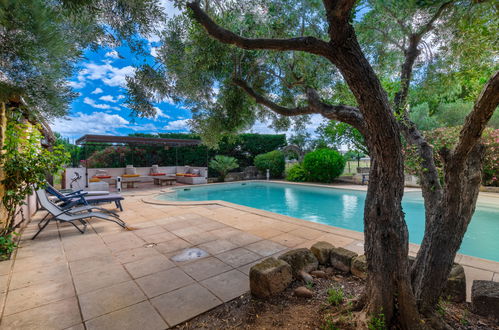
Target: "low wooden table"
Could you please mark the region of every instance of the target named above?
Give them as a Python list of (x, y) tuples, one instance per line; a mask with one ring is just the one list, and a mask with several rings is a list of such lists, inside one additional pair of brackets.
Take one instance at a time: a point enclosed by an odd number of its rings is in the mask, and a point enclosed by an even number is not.
[(176, 182), (176, 178), (174, 177), (169, 176), (165, 176), (163, 177), (154, 177), (154, 184), (157, 185), (163, 186), (164, 185), (174, 185)]

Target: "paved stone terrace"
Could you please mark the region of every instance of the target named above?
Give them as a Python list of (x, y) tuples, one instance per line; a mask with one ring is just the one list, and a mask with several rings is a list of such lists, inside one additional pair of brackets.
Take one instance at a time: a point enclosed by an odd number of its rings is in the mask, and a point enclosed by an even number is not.
[[(228, 301), (248, 291), (248, 273), (251, 266), (268, 256), (276, 256), (291, 248), (311, 246), (314, 242), (322, 240), (362, 253), (363, 246), (361, 233), (314, 223), (223, 202), (193, 205), (168, 205), (148, 204), (153, 193), (143, 191), (126, 197), (121, 217), (135, 230), (125, 231), (115, 224), (94, 219), (83, 236), (70, 225), (50, 224), (35, 241), (30, 240), (37, 229), (35, 220), (24, 230), (20, 246), (14, 260), (0, 263), (0, 305), (2, 313), (0, 329), (164, 329), (178, 324)], [(459, 255), (455, 261), (464, 264), (469, 288), (473, 279), (499, 280), (499, 263)], [(174, 262), (169, 258), (190, 247), (198, 247), (210, 253), (209, 257), (189, 262)], [(417, 251), (417, 245), (410, 245), (411, 254)], [(149, 243), (156, 243), (154, 247), (145, 247)], [(45, 214), (39, 211), (38, 219)]]

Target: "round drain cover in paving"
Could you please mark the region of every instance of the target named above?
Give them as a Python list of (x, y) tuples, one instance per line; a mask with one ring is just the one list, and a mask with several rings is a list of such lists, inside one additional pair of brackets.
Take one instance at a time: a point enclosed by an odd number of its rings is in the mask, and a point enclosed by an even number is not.
[(172, 257), (171, 258), (172, 261), (179, 262), (188, 261), (202, 258), (208, 256), (209, 254), (205, 251), (198, 248), (191, 248), (183, 250), (180, 254), (179, 254)]

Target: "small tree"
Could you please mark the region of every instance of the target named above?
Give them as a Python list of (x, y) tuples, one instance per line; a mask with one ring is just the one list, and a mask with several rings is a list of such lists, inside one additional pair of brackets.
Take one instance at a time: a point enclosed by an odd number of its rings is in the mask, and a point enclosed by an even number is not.
[(61, 169), (63, 164), (67, 162), (69, 158), (69, 154), (64, 151), (62, 146), (55, 146), (52, 151), (45, 149), (41, 146), (41, 142), (42, 136), (36, 127), (26, 124), (10, 121), (7, 127), (7, 131), (5, 143), (1, 157), (1, 162), (3, 166), (4, 178), (1, 183), (5, 188), (5, 193), (2, 200), (3, 205), (7, 213), (6, 220), (1, 224), (2, 228), (0, 232), (0, 255), (4, 258), (9, 256), (15, 246), (12, 239), (12, 234), (14, 230), (14, 220), (21, 206), (24, 205), (26, 197), (33, 193), (34, 187), (45, 185), (46, 175), (54, 173)]
[(231, 170), (239, 167), (237, 160), (233, 157), (225, 156), (221, 155), (217, 155), (210, 161), (209, 166), (215, 170), (220, 174), (219, 179), (220, 177), (220, 181), (224, 182), (226, 176), (229, 172)]

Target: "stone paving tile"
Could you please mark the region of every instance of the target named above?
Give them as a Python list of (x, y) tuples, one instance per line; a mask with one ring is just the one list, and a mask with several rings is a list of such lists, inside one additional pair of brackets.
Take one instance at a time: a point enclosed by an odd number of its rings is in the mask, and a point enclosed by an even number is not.
[(284, 233), (285, 232), (266, 226), (258, 228), (256, 228), (248, 231), (248, 232), (260, 237), (264, 239), (269, 239), (273, 237), (278, 236)]
[(177, 267), (171, 269), (160, 272), (139, 278), (136, 281), (149, 298), (151, 298), (167, 292), (169, 292), (192, 283), (195, 281), (183, 271)]
[(145, 296), (133, 281), (121, 283), (110, 287), (80, 295), (79, 298), (82, 314), (85, 321), (123, 308), (137, 303), (146, 300)]
[(293, 235), (289, 233), (285, 233), (278, 236), (272, 238), (271, 240), (287, 247), (295, 247), (308, 241), (306, 239)]
[(124, 250), (131, 249), (143, 246), (147, 243), (146, 242), (140, 238), (136, 236), (133, 236), (133, 237), (122, 240), (109, 243), (107, 243), (107, 246), (112, 250), (110, 251), (116, 252)]
[(186, 273), (192, 277), (197, 281), (200, 281), (205, 279), (222, 273), (232, 269), (232, 267), (213, 257), (209, 257), (190, 263), (180, 266)]
[(75, 293), (72, 282), (66, 281), (67, 282), (55, 283), (44, 283), (32, 285), (28, 287), (12, 290), (8, 292), (4, 312), (4, 316), (24, 311), (30, 309), (52, 302), (72, 297)]
[(224, 238), (243, 232), (239, 230), (231, 227), (223, 227), (225, 228), (221, 228), (210, 231), (213, 234), (222, 239), (226, 239)]
[(227, 302), (249, 291), (249, 280), (248, 276), (241, 272), (237, 270), (231, 270), (231, 271), (215, 276), (200, 282), (200, 284), (208, 289), (224, 302)]
[(103, 244), (102, 245), (91, 247), (83, 248), (77, 248), (69, 250), (66, 251), (66, 257), (68, 261), (74, 261), (76, 260), (90, 258), (90, 257), (103, 256), (110, 255), (111, 251)]
[(141, 229), (139, 229), (132, 231), (134, 234), (143, 239), (148, 236), (154, 235), (167, 232), (164, 228), (158, 225), (150, 227), (148, 227)]
[(24, 272), (36, 269), (37, 268), (44, 267), (48, 265), (53, 265), (58, 264), (65, 263), (65, 258), (62, 256), (48, 256), (42, 255), (42, 256), (26, 258), (20, 259), (15, 261), (13, 269), (14, 273), (20, 272)]
[(168, 328), (168, 326), (154, 308), (147, 300), (143, 302), (139, 303), (111, 313), (99, 317), (88, 321), (85, 324), (87, 330), (98, 330), (102, 329), (109, 330), (134, 330), (138, 329), (145, 330), (159, 330)]
[(152, 303), (171, 327), (190, 319), (215, 307), (221, 304), (223, 302), (205, 288), (196, 283), (157, 297), (151, 300)]
[(162, 254), (153, 248), (139, 247), (133, 249), (125, 250), (114, 253), (114, 257), (120, 262), (124, 264), (135, 261), (150, 257), (159, 256)]
[(219, 239), (217, 240), (216, 240), (199, 245), (199, 249), (200, 248), (214, 255), (217, 254), (237, 248), (240, 246), (233, 243), (223, 239)]
[(13, 260), (8, 260), (4, 261), (0, 261), (0, 275), (4, 275), (8, 274), (11, 270), (11, 268)]
[(267, 240), (263, 240), (251, 244), (246, 246), (245, 248), (262, 256), (266, 257), (286, 249), (286, 246)]
[(202, 232), (202, 233), (183, 236), (183, 239), (192, 244), (193, 245), (197, 245), (213, 241), (219, 239), (217, 236), (209, 232)]
[(80, 294), (111, 286), (119, 283), (124, 282), (131, 280), (131, 278), (125, 270), (122, 265), (116, 264), (118, 265), (111, 265), (101, 268), (98, 270), (75, 274), (73, 276), (74, 285), (75, 285), (77, 293)]
[(493, 279), (492, 280), (496, 282), (499, 282), (499, 273), (495, 273), (493, 276)]
[(154, 248), (160, 252), (166, 254), (183, 249), (184, 249), (191, 246), (190, 243), (189, 243), (182, 239), (178, 238), (174, 239), (166, 242), (160, 243)]
[(314, 240), (319, 238), (319, 237), (324, 235), (323, 231), (307, 228), (299, 228), (288, 233), (308, 240)]
[(35, 284), (42, 283), (58, 283), (71, 281), (71, 276), (67, 264), (61, 264), (47, 265), (44, 267), (37, 268), (34, 270), (16, 273), (16, 275), (12, 277), (10, 285), (10, 290), (21, 288)]
[(225, 263), (235, 268), (251, 263), (262, 258), (261, 256), (253, 252), (243, 248), (240, 248), (232, 250), (216, 255), (217, 258), (221, 260)]
[(33, 329), (63, 329), (77, 324), (81, 322), (81, 318), (76, 297), (70, 298), (51, 303), (15, 314), (3, 318), (0, 328), (4, 330), (11, 329), (24, 329), (28, 330)]
[(248, 233), (244, 232), (240, 232), (226, 237), (226, 240), (234, 244), (239, 246), (243, 246), (262, 240), (262, 238), (258, 236)]
[(488, 260), (473, 257), (465, 255), (462, 255), (460, 262), (463, 266), (464, 265), (477, 268), (489, 270), (493, 272), (499, 272), (499, 262), (496, 262)]
[(131, 274), (133, 278), (137, 278), (154, 273), (165, 270), (175, 267), (175, 264), (166, 257), (162, 255), (157, 256), (149, 257), (125, 264), (125, 267), (130, 274)]
[(119, 265), (118, 260), (111, 255), (104, 255), (100, 256), (92, 257), (89, 258), (76, 260), (69, 263), (72, 275), (87, 272), (93, 272), (98, 271), (103, 268), (113, 265)]
[(177, 219), (176, 221), (165, 223), (167, 224), (162, 225), (164, 228), (170, 231), (183, 229), (184, 228), (191, 227), (191, 223), (188, 221), (181, 219)]
[[(343, 247), (351, 251), (355, 252), (360, 255), (364, 254), (364, 245), (363, 241), (354, 241), (349, 244), (342, 246)], [(338, 246), (340, 245), (336, 245), (334, 246)]]
[(66, 330), (85, 330), (85, 325), (84, 327), (83, 323), (81, 323), (76, 325), (63, 329)]
[(190, 227), (186, 227), (178, 229), (171, 230), (172, 233), (182, 238), (186, 237), (187, 236), (204, 233), (205, 230), (201, 229), (196, 226), (188, 226)]
[(165, 231), (159, 233), (142, 237), (143, 240), (147, 243), (155, 243), (157, 244), (162, 242), (166, 242), (174, 239), (178, 237), (173, 234), (169, 232)]
[(7, 291), (7, 282), (8, 284), (9, 275), (0, 275), (0, 293), (3, 293)]

